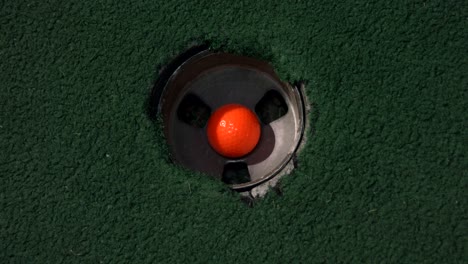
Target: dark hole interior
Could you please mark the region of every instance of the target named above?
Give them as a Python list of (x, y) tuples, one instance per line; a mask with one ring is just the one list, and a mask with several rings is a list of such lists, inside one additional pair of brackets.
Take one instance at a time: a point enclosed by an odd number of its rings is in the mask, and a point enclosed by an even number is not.
[(250, 175), (248, 169), (247, 164), (243, 162), (232, 162), (234, 163), (229, 163), (225, 165), (222, 177), (222, 181), (227, 184), (240, 184), (248, 182), (250, 182)]
[(211, 113), (210, 107), (203, 102), (199, 97), (193, 94), (189, 94), (184, 97), (179, 106), (177, 110), (177, 115), (180, 120), (194, 127), (203, 128), (207, 123)]
[(274, 90), (269, 90), (255, 106), (255, 110), (260, 120), (264, 124), (268, 124), (275, 120), (276, 120), (283, 116), (287, 113), (288, 109), (287, 105), (282, 95), (278, 91)]

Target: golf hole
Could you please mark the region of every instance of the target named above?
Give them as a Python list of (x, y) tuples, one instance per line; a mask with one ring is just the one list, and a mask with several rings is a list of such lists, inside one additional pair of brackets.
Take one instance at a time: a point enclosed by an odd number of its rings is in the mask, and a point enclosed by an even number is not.
[[(305, 106), (301, 91), (303, 87), (281, 81), (269, 63), (253, 58), (211, 50), (207, 47), (196, 47), (181, 54), (161, 72), (152, 92), (148, 109), (151, 119), (156, 120), (154, 110), (157, 109), (157, 115), (162, 117), (164, 134), (167, 141), (172, 160), (186, 168), (204, 173), (227, 184), (234, 190), (259, 194), (264, 192), (254, 191), (260, 188), (270, 188), (282, 176), (291, 172), (295, 155), (301, 143), (305, 125)], [(215, 110), (229, 104), (241, 104), (256, 114), (261, 126), (261, 136), (255, 148), (247, 155), (234, 159), (220, 155), (209, 145), (206, 129), (208, 121)]]

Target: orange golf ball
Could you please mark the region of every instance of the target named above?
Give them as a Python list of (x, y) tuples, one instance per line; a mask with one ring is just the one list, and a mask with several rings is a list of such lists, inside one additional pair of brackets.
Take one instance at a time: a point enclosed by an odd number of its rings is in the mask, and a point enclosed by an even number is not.
[(238, 158), (246, 155), (252, 151), (258, 143), (261, 132), (260, 124), (256, 115), (256, 114), (246, 107), (238, 104), (228, 104), (219, 108), (213, 113), (208, 121), (207, 128), (207, 135), (209, 143), (214, 150), (225, 157), (234, 158)]

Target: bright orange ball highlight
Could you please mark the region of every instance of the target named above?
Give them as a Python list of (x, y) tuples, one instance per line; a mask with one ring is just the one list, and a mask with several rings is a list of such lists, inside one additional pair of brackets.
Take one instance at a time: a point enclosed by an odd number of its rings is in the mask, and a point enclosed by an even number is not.
[(219, 108), (213, 113), (208, 121), (207, 132), (208, 140), (213, 149), (223, 156), (231, 158), (238, 158), (246, 155), (254, 149), (259, 140), (261, 132), (260, 124), (256, 115), (256, 114), (246, 107), (238, 104), (229, 104)]

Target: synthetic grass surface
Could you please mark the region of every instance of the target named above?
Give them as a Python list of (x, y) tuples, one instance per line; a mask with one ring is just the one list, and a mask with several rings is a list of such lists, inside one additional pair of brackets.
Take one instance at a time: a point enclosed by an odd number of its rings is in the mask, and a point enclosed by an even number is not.
[[(323, 262), (462, 263), (467, 261), (467, 164), (466, 160), (467, 6), (465, 1), (352, 1), (340, 4), (333, 1), (115, 1), (5, 1), (0, 6), (0, 262), (52, 263), (56, 262), (103, 263), (116, 262), (151, 263), (193, 262), (208, 263)], [(268, 59), (285, 80), (307, 80), (307, 94), (314, 108), (309, 118), (311, 124), (306, 147), (299, 157), (299, 168), (282, 182), (284, 195), (280, 197), (272, 194), (249, 209), (221, 183), (169, 164), (160, 127), (148, 119), (145, 104), (160, 67), (192, 43), (209, 41), (213, 47)]]

